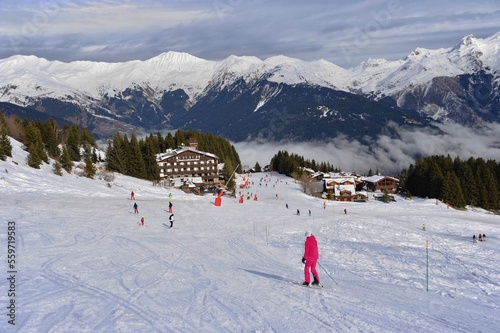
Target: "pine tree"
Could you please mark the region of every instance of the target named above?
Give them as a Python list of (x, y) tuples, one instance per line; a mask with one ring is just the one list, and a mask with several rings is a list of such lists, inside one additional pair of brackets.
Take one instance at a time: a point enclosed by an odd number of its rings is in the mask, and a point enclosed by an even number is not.
[(72, 161), (80, 161), (81, 158), (80, 153), (80, 130), (76, 125), (72, 125), (70, 128), (67, 143), (67, 149), (69, 153), (70, 157)]
[(454, 172), (447, 172), (444, 178), (443, 184), (443, 188), (442, 192), (444, 201), (454, 207), (461, 208), (466, 207), (466, 202), (462, 190), (459, 179)]
[(257, 162), (256, 161), (254, 168), (255, 172), (262, 172), (262, 169), (259, 163)]
[(143, 162), (144, 160), (145, 168), (146, 172), (145, 179), (152, 180), (159, 180), (160, 175), (158, 174), (160, 173), (158, 164), (156, 160), (156, 155), (155, 151), (154, 138), (151, 136), (145, 139), (144, 141), (142, 140), (139, 142), (141, 147), (142, 156)]
[(234, 169), (232, 163), (230, 159), (226, 159), (224, 162), (224, 167), (222, 171), (222, 173), (226, 182), (225, 184), (226, 188), (232, 191), (236, 188), (236, 183), (233, 174), (235, 170)]
[(58, 144), (59, 144), (58, 139), (58, 133), (59, 129), (57, 124), (54, 119), (51, 118), (45, 122), (42, 128), (42, 137), (44, 144), (49, 156), (53, 158), (57, 157), (61, 154)]
[(71, 173), (73, 167), (73, 163), (71, 159), (70, 155), (66, 146), (63, 146), (61, 154), (60, 161), (62, 167), (66, 172)]
[(56, 160), (53, 164), (53, 171), (55, 175), (61, 176), (63, 175), (62, 172), (62, 168), (61, 164), (57, 161)]
[(144, 161), (138, 141), (136, 135), (132, 134), (129, 147), (128, 159), (127, 168), (127, 174), (133, 177), (145, 179), (146, 177), (146, 169)]
[(113, 142), (108, 141), (108, 146), (106, 152), (107, 169), (110, 171), (115, 171), (122, 174), (126, 174), (126, 163), (125, 165), (126, 158), (126, 154), (122, 139), (120, 135), (117, 132), (114, 137)]
[(92, 158), (90, 154), (87, 154), (85, 158), (85, 165), (84, 170), (86, 177), (93, 179), (96, 173), (96, 168), (92, 161)]
[(25, 128), (26, 134), (25, 142), (25, 146), (28, 152), (27, 163), (30, 167), (36, 168), (40, 168), (40, 165), (44, 162), (48, 163), (49, 161), (42, 142), (42, 138), (40, 129), (33, 123), (27, 123)]
[(2, 123), (0, 123), (0, 159), (5, 161), (7, 156), (12, 157), (12, 146), (8, 135), (6, 126)]

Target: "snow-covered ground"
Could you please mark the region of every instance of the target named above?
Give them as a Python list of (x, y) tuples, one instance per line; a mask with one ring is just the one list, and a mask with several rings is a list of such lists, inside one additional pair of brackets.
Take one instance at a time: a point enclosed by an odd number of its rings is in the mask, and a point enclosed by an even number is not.
[[(0, 206), (2, 214), (0, 232), (2, 266), (0, 272), (1, 332), (500, 332), (500, 217), (483, 211), (457, 211), (435, 201), (415, 198), (411, 201), (354, 203), (327, 202), (324, 210), (322, 200), (306, 196), (292, 179), (273, 173), (252, 174), (250, 188), (241, 191), (257, 194), (258, 200), (246, 200), (241, 205), (235, 198), (223, 197), (221, 207), (215, 207), (213, 195), (199, 196), (153, 186), (148, 182), (117, 175), (109, 188), (105, 180), (92, 180), (74, 175), (55, 176), (47, 164), (38, 171), (25, 166), (25, 154), (14, 141), (14, 157), (0, 163)], [(325, 287), (320, 290), (293, 284), (303, 280), (302, 257), (304, 232), (309, 229), (316, 235), (320, 248), (319, 275)], [(15, 267), (7, 267), (7, 234), (15, 227)], [(167, 228), (169, 192), (176, 219), (173, 229)], [(429, 243), (429, 284), (426, 292), (426, 239)], [(134, 190), (140, 214), (134, 214), (129, 195)], [(473, 243), (472, 234), (485, 233), (488, 241)], [(9, 313), (15, 313), (15, 326), (9, 324)], [(16, 311), (7, 309), (13, 299)], [(138, 225), (144, 214), (145, 226)], [(427, 231), (420, 229), (425, 222)]]

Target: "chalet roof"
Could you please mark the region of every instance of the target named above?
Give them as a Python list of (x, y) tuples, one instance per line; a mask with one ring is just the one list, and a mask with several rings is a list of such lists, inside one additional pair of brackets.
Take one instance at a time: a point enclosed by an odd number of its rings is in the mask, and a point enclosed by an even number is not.
[(387, 176), (375, 175), (373, 176), (372, 176), (364, 178), (365, 181), (369, 183), (375, 183), (383, 179), (387, 178), (392, 180), (399, 181), (399, 179), (393, 177)]
[(355, 186), (353, 185), (338, 185), (334, 186), (334, 192), (335, 196), (340, 196), (342, 192), (347, 190), (348, 191), (353, 195), (355, 194)]
[(354, 178), (350, 177), (346, 177), (342, 178), (331, 178), (326, 181), (327, 185), (334, 182), (335, 183), (339, 184), (343, 184), (347, 182), (349, 182), (353, 184), (356, 182)]
[(218, 157), (214, 154), (198, 150), (192, 147), (186, 146), (181, 146), (173, 150), (168, 150), (168, 151), (164, 153), (158, 154), (156, 156), (158, 162), (174, 156), (178, 155), (187, 151), (196, 152), (194, 153), (200, 154), (211, 157), (211, 158), (218, 159)]

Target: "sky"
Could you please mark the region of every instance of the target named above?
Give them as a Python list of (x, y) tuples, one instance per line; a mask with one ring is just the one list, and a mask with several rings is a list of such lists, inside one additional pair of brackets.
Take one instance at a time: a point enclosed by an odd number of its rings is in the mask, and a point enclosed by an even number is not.
[(279, 54), (308, 61), (324, 59), (345, 68), (352, 67), (369, 58), (401, 59), (417, 47), (433, 49), (454, 46), (465, 36), (472, 34), (479, 38), (484, 38), (500, 31), (500, 1), (489, 0), (473, 3), (469, 1), (433, 0), (412, 1), (400, 0), (341, 1), (323, 0), (318, 1), (278, 0), (274, 1), (252, 0), (185, 0), (181, 1), (137, 0), (118, 1), (72, 0), (25, 1), (3, 0), (0, 9), (0, 59), (17, 54), (34, 55), (51, 60), (69, 61), (84, 60), (112, 62), (134, 60), (145, 60), (167, 51), (185, 52), (209, 60), (221, 60), (231, 55), (248, 55), (265, 59)]
[[(391, 333), (396, 332), (500, 332), (500, 231), (499, 216), (474, 207), (459, 211), (433, 199), (395, 197), (395, 202), (385, 203), (371, 199), (367, 202), (336, 202), (306, 195), (300, 185), (292, 179), (276, 173), (254, 173), (243, 193), (252, 192), (250, 200), (239, 203), (235, 197), (223, 196), (221, 206), (214, 206), (215, 197), (209, 193), (199, 196), (176, 189), (155, 186), (149, 181), (99, 171), (94, 180), (81, 176), (81, 166), (76, 165), (71, 174), (54, 175), (52, 161), (36, 169), (26, 166), (27, 155), (19, 141), (11, 140), (14, 155), (0, 162), (0, 257), (2, 261), (0, 273), (0, 329), (1, 333), (28, 332), (162, 332), (204, 333), (249, 332), (349, 332)], [(324, 288), (308, 288), (298, 285), (305, 279), (303, 262), (305, 230), (311, 231), (317, 240), (319, 249), (318, 276)], [(173, 203), (174, 225), (170, 230), (167, 208), (169, 201)], [(486, 234), (486, 241), (474, 242), (471, 235)], [(238, 185), (243, 184), (243, 175), (234, 175)], [(138, 204), (139, 214), (134, 214), (133, 203)], [(129, 200), (132, 189), (135, 193), (135, 201)], [(139, 222), (143, 215), (145, 220), (144, 227)]]

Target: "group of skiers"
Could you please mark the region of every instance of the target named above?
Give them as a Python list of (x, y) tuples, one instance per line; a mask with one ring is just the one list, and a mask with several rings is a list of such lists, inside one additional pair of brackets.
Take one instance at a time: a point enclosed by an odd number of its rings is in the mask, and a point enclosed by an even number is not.
[[(486, 235), (484, 234), (479, 233), (478, 238), (479, 241), (486, 241)], [(473, 236), (473, 240), (475, 243), (476, 239), (476, 237), (474, 234)]]
[[(169, 218), (170, 228), (173, 228), (174, 221), (173, 206), (172, 202), (170, 201), (169, 200), (168, 211), (170, 214)], [(134, 214), (139, 214), (139, 212), (137, 203), (138, 202), (134, 202), (133, 208), (134, 212)], [(140, 221), (140, 225), (143, 226), (144, 226), (145, 222), (145, 218), (146, 217), (142, 216)], [(132, 191), (131, 193), (130, 200), (134, 200), (135, 201), (135, 193)], [(169, 198), (173, 197), (171, 196), (173, 195), (169, 194)]]

